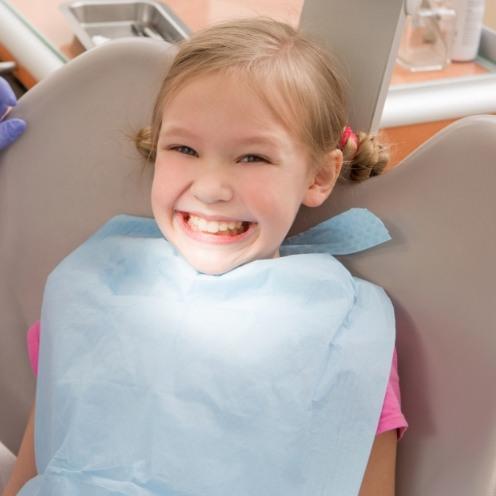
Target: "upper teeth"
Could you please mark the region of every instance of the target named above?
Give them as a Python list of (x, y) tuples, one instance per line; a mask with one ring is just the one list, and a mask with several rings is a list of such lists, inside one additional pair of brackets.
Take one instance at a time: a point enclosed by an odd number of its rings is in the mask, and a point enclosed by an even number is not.
[(199, 230), (211, 233), (216, 233), (220, 231), (237, 230), (241, 229), (243, 222), (241, 221), (232, 221), (226, 222), (208, 221), (200, 217), (196, 216), (190, 214), (188, 222), (191, 226)]

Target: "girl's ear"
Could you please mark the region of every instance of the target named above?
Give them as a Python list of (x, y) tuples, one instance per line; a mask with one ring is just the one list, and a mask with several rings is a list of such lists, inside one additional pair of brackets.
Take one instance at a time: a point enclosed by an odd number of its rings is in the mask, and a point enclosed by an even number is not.
[(309, 185), (303, 199), (302, 204), (308, 207), (318, 207), (328, 198), (334, 187), (339, 176), (343, 162), (343, 155), (340, 149), (335, 149), (327, 154), (317, 171), (312, 172), (309, 181)]

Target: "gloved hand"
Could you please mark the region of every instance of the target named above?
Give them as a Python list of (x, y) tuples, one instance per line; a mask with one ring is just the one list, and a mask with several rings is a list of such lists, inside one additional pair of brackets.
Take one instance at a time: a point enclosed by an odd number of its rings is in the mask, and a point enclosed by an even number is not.
[[(19, 137), (24, 131), (26, 127), (26, 123), (22, 119), (14, 118), (9, 120), (0, 121), (0, 150), (5, 148)], [(0, 77), (0, 118), (1, 120), (8, 108), (16, 105), (16, 98), (14, 93), (6, 81)]]

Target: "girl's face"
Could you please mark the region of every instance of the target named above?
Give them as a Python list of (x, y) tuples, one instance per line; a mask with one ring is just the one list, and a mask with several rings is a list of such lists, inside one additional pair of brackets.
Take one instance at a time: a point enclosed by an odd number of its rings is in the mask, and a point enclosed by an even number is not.
[(165, 106), (157, 150), (151, 200), (154, 216), (163, 234), (195, 269), (206, 274), (221, 274), (252, 260), (278, 257), (279, 247), (290, 228), (301, 204), (316, 206), (324, 201), (330, 192), (329, 187), (323, 188), (308, 162), (307, 151), (280, 123), (254, 92), (234, 76), (216, 74), (196, 79), (183, 87)]

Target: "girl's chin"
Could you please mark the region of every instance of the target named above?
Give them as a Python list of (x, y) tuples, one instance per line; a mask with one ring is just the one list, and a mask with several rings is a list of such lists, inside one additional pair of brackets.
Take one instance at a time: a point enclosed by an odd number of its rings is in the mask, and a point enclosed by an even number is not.
[(198, 272), (208, 275), (220, 275), (228, 272), (248, 263), (258, 260), (264, 260), (279, 258), (279, 250), (276, 250), (275, 253), (265, 256), (261, 255), (239, 254), (229, 257), (229, 254), (224, 251), (216, 253), (210, 249), (199, 252), (194, 252), (191, 250), (184, 251), (177, 247), (179, 251), (187, 262)]
[(198, 272), (208, 275), (220, 275), (230, 271), (254, 259), (253, 258), (247, 257), (230, 257), (226, 252), (214, 253), (212, 249), (195, 251), (190, 249), (186, 250), (181, 250), (180, 247), (177, 247), (185, 260)]

